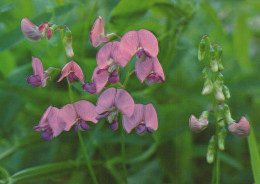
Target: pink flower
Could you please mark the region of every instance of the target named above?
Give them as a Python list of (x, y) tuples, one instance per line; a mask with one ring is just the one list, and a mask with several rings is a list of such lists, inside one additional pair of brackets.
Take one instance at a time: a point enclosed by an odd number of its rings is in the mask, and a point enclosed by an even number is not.
[(41, 135), (44, 140), (48, 141), (57, 136), (63, 131), (66, 125), (64, 121), (60, 118), (60, 111), (59, 109), (55, 107), (49, 106), (45, 112), (44, 113), (38, 125), (39, 126), (34, 126), (33, 129), (37, 131), (42, 131)]
[(146, 130), (148, 133), (152, 133), (152, 129), (155, 130), (157, 130), (158, 126), (158, 122), (156, 110), (152, 104), (145, 105), (141, 104), (135, 104), (135, 107), (133, 115), (131, 117), (123, 116), (123, 124), (124, 130), (128, 133), (130, 133), (132, 129), (136, 127), (136, 132), (139, 134), (144, 133)]
[(92, 83), (86, 83), (82, 85), (82, 88), (86, 91), (92, 94), (99, 94), (100, 92), (105, 86), (109, 78), (113, 78), (108, 76), (110, 75), (109, 74), (107, 70), (101, 70), (97, 67), (96, 67), (93, 73), (92, 78)]
[(57, 82), (60, 82), (64, 77), (68, 76), (68, 79), (71, 84), (72, 82), (80, 80), (82, 84), (83, 82), (84, 84), (84, 76), (82, 71), (80, 67), (76, 62), (72, 61), (71, 61), (65, 65), (62, 70), (61, 75)]
[(128, 92), (122, 89), (109, 88), (103, 92), (99, 97), (96, 104), (96, 110), (98, 114), (97, 120), (107, 117), (108, 120), (110, 124), (111, 129), (115, 130), (118, 127), (117, 118), (118, 113), (121, 112), (124, 116), (131, 117), (134, 112), (134, 101), (133, 99)]
[(151, 85), (157, 82), (160, 83), (164, 81), (165, 79), (164, 73), (162, 68), (157, 58), (155, 57), (148, 57), (142, 62), (136, 61), (135, 66), (135, 71), (136, 75), (142, 84), (145, 81), (147, 85)]
[(99, 45), (108, 41), (108, 39), (105, 35), (104, 26), (104, 22), (101, 16), (99, 16), (96, 20), (93, 26), (91, 31), (90, 32), (90, 41), (94, 47), (98, 47)]
[(43, 67), (41, 60), (40, 62), (40, 59), (32, 57), (32, 62), (33, 72), (34, 74), (29, 76), (28, 78), (27, 76), (27, 80), (26, 78), (28, 84), (38, 87), (39, 86), (45, 87), (46, 85), (46, 81), (49, 77), (49, 75), (46, 71), (45, 73)]
[(47, 36), (48, 41), (51, 37), (52, 33), (52, 29), (50, 28), (48, 23), (44, 23), (39, 25), (39, 28), (35, 25), (27, 18), (23, 18), (21, 22), (21, 29), (24, 35), (28, 40), (36, 42), (41, 40), (41, 38)]
[(205, 129), (207, 128), (208, 124), (208, 119), (202, 116), (198, 119), (193, 115), (191, 115), (189, 121), (189, 126), (191, 131), (195, 133), (199, 133)]
[(120, 42), (120, 48), (121, 52), (123, 52), (126, 58), (128, 58), (129, 61), (133, 55), (136, 54), (138, 59), (144, 59), (146, 56), (151, 57), (156, 57), (159, 51), (158, 46), (158, 42), (156, 37), (150, 31), (143, 29), (142, 29), (138, 31), (130, 31), (128, 32), (124, 35), (123, 36)]
[(85, 121), (96, 123), (98, 122), (96, 119), (97, 115), (96, 111), (96, 107), (91, 103), (87, 101), (83, 100), (81, 100), (72, 104), (68, 104), (63, 106), (60, 111), (60, 115), (65, 123), (66, 125), (64, 129), (65, 131), (69, 131), (71, 127), (75, 124), (75, 126), (74, 130), (77, 131), (80, 126), (83, 130), (88, 130), (90, 129), (89, 125), (86, 124)]
[(229, 126), (229, 131), (234, 135), (238, 137), (243, 138), (247, 137), (250, 133), (250, 127), (249, 123), (245, 117), (243, 115), (238, 123), (231, 123)]

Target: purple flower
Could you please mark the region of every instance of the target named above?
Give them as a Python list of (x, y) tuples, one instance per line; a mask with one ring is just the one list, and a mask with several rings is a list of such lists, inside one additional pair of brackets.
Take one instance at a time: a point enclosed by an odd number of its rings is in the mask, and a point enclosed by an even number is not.
[(158, 126), (158, 122), (156, 110), (152, 104), (142, 105), (144, 104), (135, 104), (135, 107), (133, 115), (129, 117), (124, 115), (123, 118), (123, 124), (124, 130), (128, 133), (130, 133), (132, 129), (134, 129), (136, 126), (136, 130), (137, 134), (141, 134), (147, 131), (148, 133), (152, 133), (152, 130), (157, 130)]
[(93, 26), (91, 31), (90, 32), (90, 41), (94, 47), (98, 47), (99, 45), (108, 41), (108, 39), (105, 35), (104, 26), (104, 22), (101, 16), (99, 16), (96, 20)]
[(89, 122), (97, 123), (96, 116), (97, 118), (96, 108), (93, 104), (89, 102), (84, 100), (80, 100), (72, 104), (68, 104), (63, 106), (60, 111), (60, 115), (63, 120), (64, 123), (65, 121), (65, 126), (64, 130), (68, 132), (75, 123), (75, 127), (74, 130), (77, 131), (79, 127), (84, 130), (88, 130), (90, 129), (89, 125), (86, 124), (86, 121)]
[(41, 38), (46, 36), (48, 40), (51, 38), (52, 33), (52, 29), (50, 28), (48, 23), (44, 23), (39, 25), (39, 28), (35, 25), (27, 18), (23, 18), (21, 22), (21, 29), (24, 35), (27, 39), (31, 41), (36, 42), (41, 40)]
[(40, 131), (42, 131), (41, 135), (44, 140), (48, 141), (57, 136), (63, 131), (66, 126), (66, 123), (60, 117), (60, 111), (59, 109), (55, 107), (49, 106), (45, 112), (44, 113), (38, 125), (33, 127), (33, 130)]
[(40, 62), (40, 59), (32, 57), (32, 62), (33, 72), (34, 74), (29, 76), (26, 80), (29, 85), (30, 83), (30, 85), (38, 87), (39, 86), (45, 87), (46, 85), (46, 81), (49, 77), (49, 75), (46, 71), (45, 73), (43, 67), (41, 60)]
[(164, 73), (162, 68), (157, 58), (155, 57), (148, 57), (142, 62), (136, 61), (135, 65), (135, 69), (136, 75), (142, 84), (145, 81), (147, 85), (151, 85), (157, 82), (158, 83), (160, 83), (164, 81), (165, 79)]
[(72, 61), (71, 61), (65, 65), (62, 70), (61, 75), (57, 82), (60, 82), (64, 77), (68, 76), (68, 79), (70, 83), (74, 83), (72, 82), (76, 81), (80, 80), (83, 85), (84, 81), (84, 76), (82, 71), (80, 67), (76, 62)]
[(103, 92), (99, 97), (96, 104), (96, 110), (99, 115), (97, 117), (98, 120), (107, 117), (108, 120), (110, 124), (111, 129), (117, 129), (118, 125), (117, 120), (118, 113), (121, 112), (124, 116), (131, 117), (134, 112), (134, 101), (133, 99), (128, 92), (122, 89), (109, 88)]
[(242, 138), (246, 138), (250, 133), (250, 127), (249, 123), (245, 117), (243, 115), (238, 123), (231, 123), (228, 128), (231, 133), (236, 136)]
[(150, 31), (143, 29), (142, 29), (138, 31), (130, 31), (123, 35), (123, 36), (120, 42), (120, 49), (122, 53), (124, 53), (126, 59), (127, 57), (129, 61), (133, 55), (136, 54), (137, 54), (137, 58), (142, 60), (147, 56), (152, 57), (156, 57), (159, 51), (158, 46), (158, 42), (156, 37)]

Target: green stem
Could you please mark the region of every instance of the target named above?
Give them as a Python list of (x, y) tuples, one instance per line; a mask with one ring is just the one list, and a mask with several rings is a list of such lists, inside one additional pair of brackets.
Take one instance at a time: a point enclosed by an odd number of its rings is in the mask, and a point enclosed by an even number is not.
[(92, 166), (88, 157), (84, 146), (84, 142), (80, 131), (77, 131), (78, 136), (80, 143), (81, 148), (86, 164), (86, 165), (90, 172), (90, 174), (94, 184), (98, 184), (97, 180), (94, 173)]
[(129, 71), (130, 67), (130, 66), (129, 62), (127, 66), (127, 71), (126, 78), (123, 84), (122, 88), (126, 89), (125, 88), (128, 82), (130, 75)]
[[(98, 184), (98, 183), (93, 170), (92, 167), (91, 163), (87, 155), (87, 153), (84, 146), (84, 142), (80, 131), (79, 129), (77, 132), (80, 144), (81, 150), (83, 154), (86, 164), (87, 168), (88, 168), (92, 179), (94, 184)], [(70, 101), (70, 103), (73, 103), (74, 102), (73, 97), (72, 89), (68, 79), (67, 77), (68, 89)], [(66, 55), (64, 47), (62, 47), (63, 53), (63, 63), (65, 66), (66, 62)], [(63, 29), (60, 29), (60, 33), (62, 46), (63, 46), (63, 41), (62, 43), (63, 37)]]
[[(122, 161), (123, 171), (123, 177), (126, 184), (127, 182), (127, 172), (125, 158), (125, 147), (124, 134), (124, 130), (122, 126), (121, 128), (120, 140), (121, 146)], [(121, 120), (123, 119), (121, 118), (120, 118)], [(121, 116), (122, 118), (122, 115)]]

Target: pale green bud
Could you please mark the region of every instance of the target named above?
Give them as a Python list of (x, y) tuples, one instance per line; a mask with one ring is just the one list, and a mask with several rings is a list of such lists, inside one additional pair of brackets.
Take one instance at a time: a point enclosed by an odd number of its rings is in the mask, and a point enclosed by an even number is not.
[(198, 52), (198, 60), (200, 61), (204, 60), (206, 51), (206, 43), (204, 38), (204, 36), (200, 42)]
[(227, 132), (226, 128), (224, 126), (220, 131), (218, 135), (218, 145), (219, 149), (223, 151), (225, 148), (225, 147), (224, 143)]
[(213, 91), (214, 87), (212, 82), (209, 78), (205, 80), (203, 88), (201, 94), (204, 96), (210, 95)]
[(107, 118), (108, 122), (111, 124), (114, 120), (117, 114), (117, 111), (112, 111)]
[(223, 87), (223, 91), (226, 98), (229, 99), (230, 97), (230, 93), (229, 89), (225, 84)]
[(209, 50), (210, 54), (210, 64), (212, 72), (217, 72), (218, 70), (218, 65), (216, 57), (216, 54), (214, 49), (211, 44), (210, 48), (210, 52)]
[(74, 57), (74, 52), (72, 46), (72, 35), (71, 31), (67, 30), (65, 35), (63, 39), (63, 43), (65, 48), (66, 56), (71, 59)]
[(210, 164), (214, 162), (215, 154), (215, 140), (214, 136), (212, 136), (209, 142), (207, 152), (207, 156), (206, 158), (208, 163)]
[(226, 104), (224, 104), (224, 112), (226, 120), (226, 121), (228, 125), (235, 122), (235, 121), (236, 120), (232, 119), (230, 110), (228, 105)]

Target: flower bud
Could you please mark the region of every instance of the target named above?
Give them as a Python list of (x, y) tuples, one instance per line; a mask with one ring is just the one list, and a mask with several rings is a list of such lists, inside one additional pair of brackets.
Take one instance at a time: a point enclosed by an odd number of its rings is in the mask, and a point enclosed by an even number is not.
[(210, 47), (210, 64), (212, 72), (217, 72), (218, 70), (218, 65), (216, 57), (216, 54), (214, 49), (211, 45)]
[(67, 30), (65, 35), (63, 39), (63, 43), (65, 48), (66, 56), (71, 59), (74, 57), (74, 52), (72, 46), (72, 34), (70, 30)]
[(249, 123), (245, 117), (243, 115), (238, 123), (234, 123), (234, 122), (230, 124), (228, 128), (231, 133), (236, 136), (242, 138), (246, 138), (250, 133), (250, 127)]
[(189, 126), (191, 131), (195, 133), (199, 133), (205, 129), (206, 129), (208, 125), (208, 121), (207, 118), (201, 117), (198, 119), (193, 115), (191, 115), (189, 121)]
[(226, 128), (224, 126), (220, 131), (218, 135), (218, 145), (219, 149), (223, 151), (225, 148), (225, 147), (224, 143), (227, 132)]
[(207, 151), (207, 155), (206, 159), (207, 157), (207, 161), (209, 164), (213, 163), (215, 156), (215, 140), (214, 136), (212, 136), (209, 142)]
[(107, 118), (107, 119), (110, 124), (114, 122), (113, 121), (116, 119), (117, 113), (117, 111), (112, 111), (114, 112), (111, 112)]
[(209, 78), (205, 80), (203, 88), (201, 94), (204, 96), (210, 95), (213, 91), (214, 87), (213, 88), (213, 84), (212, 82)]
[(200, 61), (204, 60), (206, 51), (206, 43), (204, 38), (204, 36), (200, 42), (198, 52), (198, 60)]
[(216, 52), (216, 58), (218, 66), (218, 68), (220, 71), (224, 70), (224, 66), (223, 66), (221, 58), (222, 54), (222, 49), (217, 43), (214, 48)]
[(235, 121), (236, 120), (232, 119), (230, 110), (228, 105), (226, 104), (223, 105), (224, 109), (224, 113), (226, 120), (226, 121), (228, 125), (235, 122)]
[(206, 67), (204, 67), (204, 68), (201, 73), (202, 73), (203, 80), (204, 79), (208, 79), (209, 77), (209, 75)]
[(214, 84), (214, 95), (217, 102), (222, 103), (225, 101), (225, 97), (222, 90), (223, 86), (223, 82), (216, 80)]
[(222, 106), (218, 106), (217, 116), (217, 120), (220, 127), (224, 127), (225, 126), (224, 117), (225, 116), (224, 113), (224, 108)]
[(229, 89), (225, 84), (223, 87), (223, 91), (226, 98), (229, 99), (230, 97), (230, 93)]

